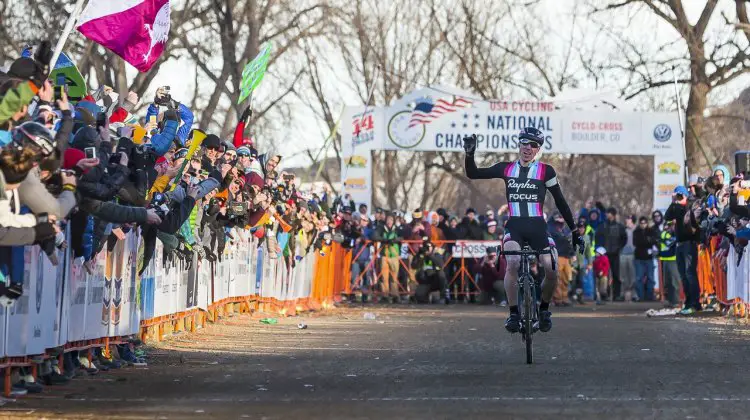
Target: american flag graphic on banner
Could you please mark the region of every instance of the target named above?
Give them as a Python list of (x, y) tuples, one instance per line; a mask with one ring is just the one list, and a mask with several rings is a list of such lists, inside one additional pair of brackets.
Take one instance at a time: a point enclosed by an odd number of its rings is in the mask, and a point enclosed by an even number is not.
[(408, 128), (411, 128), (419, 124), (426, 125), (443, 115), (455, 112), (460, 109), (470, 106), (472, 102), (463, 98), (453, 96), (453, 102), (449, 102), (445, 100), (440, 99), (435, 102), (430, 98), (422, 98), (418, 100), (412, 112)]

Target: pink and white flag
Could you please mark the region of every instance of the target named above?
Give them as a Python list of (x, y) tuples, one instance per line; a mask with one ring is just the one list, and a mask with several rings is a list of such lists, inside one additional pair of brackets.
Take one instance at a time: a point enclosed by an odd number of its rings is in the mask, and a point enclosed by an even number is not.
[(83, 35), (116, 53), (140, 71), (145, 72), (150, 69), (162, 53), (168, 38), (170, 26), (170, 7), (169, 0), (90, 0), (78, 21), (78, 29)]

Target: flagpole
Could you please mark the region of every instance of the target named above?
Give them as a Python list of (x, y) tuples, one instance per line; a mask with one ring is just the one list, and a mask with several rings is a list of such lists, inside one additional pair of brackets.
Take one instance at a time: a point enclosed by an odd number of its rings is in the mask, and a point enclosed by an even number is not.
[(76, 4), (73, 11), (69, 17), (63, 30), (62, 36), (58, 41), (55, 47), (50, 65), (50, 70), (54, 69), (57, 61), (62, 52), (64, 46), (72, 31), (74, 26), (77, 21), (80, 14), (82, 10), (85, 0), (77, 0)]

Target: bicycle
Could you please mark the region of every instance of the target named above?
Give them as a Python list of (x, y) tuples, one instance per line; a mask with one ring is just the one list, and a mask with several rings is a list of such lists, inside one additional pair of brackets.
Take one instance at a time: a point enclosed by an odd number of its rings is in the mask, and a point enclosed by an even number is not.
[(510, 256), (521, 256), (521, 261), (518, 273), (518, 282), (519, 304), (523, 294), (523, 305), (518, 306), (522, 311), (521, 334), (522, 340), (526, 346), (526, 364), (532, 364), (533, 360), (532, 336), (539, 328), (534, 326), (538, 323), (539, 315), (538, 306), (536, 296), (536, 283), (530, 271), (531, 259), (533, 257), (537, 258), (541, 255), (546, 254), (552, 254), (552, 250), (548, 249), (541, 251), (532, 250), (527, 244), (519, 251), (502, 251), (498, 253), (499, 255)]

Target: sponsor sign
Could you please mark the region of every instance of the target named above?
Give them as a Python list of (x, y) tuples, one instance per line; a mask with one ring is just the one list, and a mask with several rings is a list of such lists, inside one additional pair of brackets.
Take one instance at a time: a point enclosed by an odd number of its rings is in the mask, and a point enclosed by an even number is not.
[(501, 245), (502, 241), (457, 241), (455, 246), (453, 248), (453, 258), (482, 258), (487, 255), (486, 250), (489, 247), (497, 247)]

